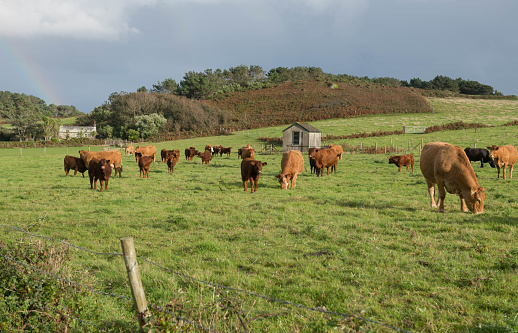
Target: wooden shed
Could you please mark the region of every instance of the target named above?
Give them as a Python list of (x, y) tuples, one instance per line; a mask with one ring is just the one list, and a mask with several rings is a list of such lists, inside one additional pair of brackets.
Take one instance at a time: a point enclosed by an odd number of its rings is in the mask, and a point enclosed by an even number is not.
[(321, 131), (311, 125), (307, 123), (302, 123), (296, 122), (283, 130), (283, 151), (294, 150), (299, 150), (302, 152), (308, 152), (309, 148), (321, 148)]

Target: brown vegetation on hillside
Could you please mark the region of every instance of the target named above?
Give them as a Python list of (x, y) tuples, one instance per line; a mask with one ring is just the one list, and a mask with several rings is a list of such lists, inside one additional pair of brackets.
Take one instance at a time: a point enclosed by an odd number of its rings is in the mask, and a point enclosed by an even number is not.
[(380, 114), (403, 113), (427, 113), (433, 111), (421, 94), (411, 88), (398, 88), (379, 85), (357, 85), (342, 83), (333, 84), (334, 88), (325, 82), (313, 80), (314, 81), (301, 81), (284, 83), (276, 87), (244, 92), (233, 92), (205, 102), (231, 113), (231, 125), (243, 128), (256, 128), (291, 123), (297, 121), (301, 122), (335, 118), (342, 118)]

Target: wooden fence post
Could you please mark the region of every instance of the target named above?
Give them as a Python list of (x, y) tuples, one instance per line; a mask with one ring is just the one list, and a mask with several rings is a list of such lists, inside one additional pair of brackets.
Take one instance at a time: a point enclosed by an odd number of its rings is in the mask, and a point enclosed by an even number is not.
[(136, 254), (132, 237), (124, 237), (120, 239), (125, 263), (127, 271), (133, 298), (137, 313), (141, 333), (144, 332), (144, 326), (147, 324), (147, 319), (152, 315), (148, 310), (145, 296), (143, 286), (141, 282), (140, 274), (136, 258)]

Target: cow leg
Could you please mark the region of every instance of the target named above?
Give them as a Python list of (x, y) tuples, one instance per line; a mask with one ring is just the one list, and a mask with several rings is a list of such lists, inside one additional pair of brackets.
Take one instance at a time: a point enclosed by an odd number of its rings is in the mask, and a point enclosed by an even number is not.
[(514, 166), (514, 164), (510, 165), (509, 166), (509, 178), (512, 179), (512, 173)]
[(100, 184), (100, 192), (103, 192), (103, 185), (104, 185), (102, 180), (99, 180)]
[(412, 174), (414, 171), (414, 164), (412, 163), (411, 165), (412, 169)]
[(484, 162), (485, 161), (481, 160), (481, 168), (483, 168)]
[(90, 181), (91, 189), (93, 189), (93, 175), (89, 174)]
[(498, 174), (497, 178), (500, 178), (500, 167), (497, 163), (496, 167), (498, 172)]
[(438, 181), (437, 183), (438, 191), (439, 192), (438, 195), (437, 205), (439, 206), (439, 212), (445, 213), (444, 205), (444, 202), (446, 194), (446, 190), (445, 189), (444, 184), (442, 181)]
[(427, 180), (427, 187), (430, 198), (430, 207), (435, 208), (433, 207), (437, 207), (436, 204), (434, 197), (435, 195), (435, 185)]
[(505, 181), (506, 177), (506, 170), (507, 166), (505, 163), (502, 169), (503, 169), (503, 178)]
[(78, 171), (77, 168), (74, 170), (74, 177), (75, 177)]
[(109, 179), (105, 181), (105, 189), (107, 192), (108, 183)]
[(401, 164), (398, 168), (398, 172), (401, 172)]
[(462, 194), (460, 192), (459, 195), (461, 206), (461, 211), (465, 213), (468, 213), (469, 212), (466, 205), (465, 200)]
[(295, 173), (292, 178), (291, 181), (291, 187), (289, 188), (293, 188), (297, 186), (296, 185), (297, 173)]
[(247, 185), (249, 180), (248, 179), (244, 181), (243, 180), (244, 190), (246, 193), (247, 191)]

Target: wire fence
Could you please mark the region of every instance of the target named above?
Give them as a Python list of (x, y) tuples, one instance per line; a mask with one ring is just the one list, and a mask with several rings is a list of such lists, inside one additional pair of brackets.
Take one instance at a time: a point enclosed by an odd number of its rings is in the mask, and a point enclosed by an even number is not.
[[(185, 274), (164, 266), (146, 258), (137, 255), (136, 257), (166, 272), (174, 274), (203, 285), (244, 294), (280, 304), (291, 306), (298, 309), (302, 309), (323, 314), (346, 318), (351, 318), (359, 321), (381, 326), (394, 331), (403, 332), (410, 332), (375, 320), (350, 314), (331, 311), (321, 307), (312, 307), (248, 291), (242, 289), (206, 281)], [(59, 276), (50, 272), (33, 267), (30, 265), (0, 253), (0, 257), (7, 261), (17, 264), (51, 278), (65, 282), (68, 284), (79, 287), (102, 296), (106, 296), (127, 301), (133, 301), (133, 299), (127, 296), (94, 289), (90, 287)], [(29, 236), (49, 240), (98, 256), (117, 256), (124, 257), (122, 253), (99, 252), (84, 248), (56, 238), (32, 233), (12, 226), (0, 224), (1, 228), (25, 234)], [(149, 306), (168, 315), (180, 321), (194, 326), (199, 329), (209, 332), (218, 332), (203, 326), (193, 321), (182, 317), (156, 304), (148, 303)], [(35, 306), (44, 308), (57, 314), (63, 315), (71, 319), (96, 328), (101, 331), (107, 331), (106, 329), (90, 321), (68, 316), (61, 311), (45, 307), (39, 303)]]

